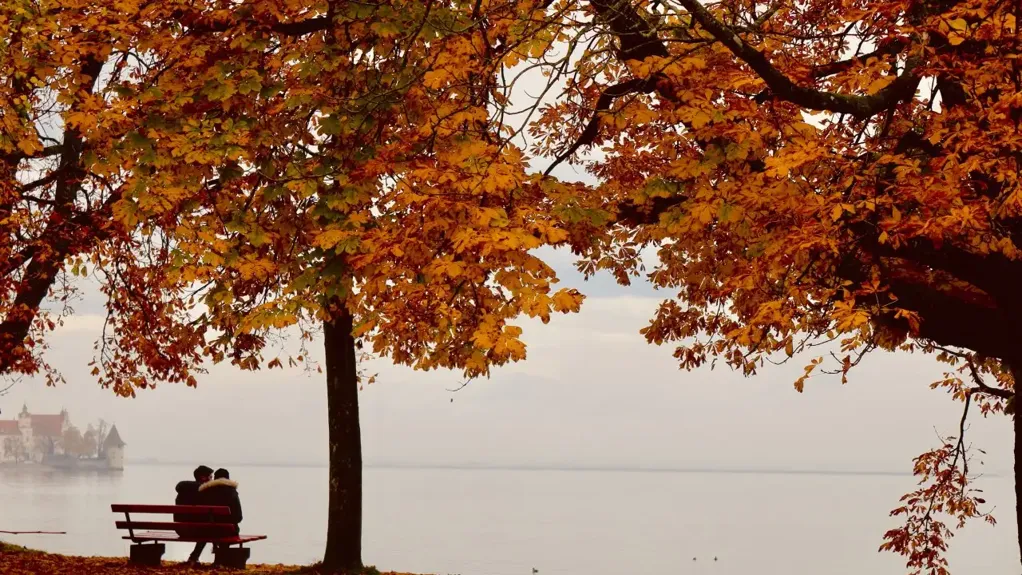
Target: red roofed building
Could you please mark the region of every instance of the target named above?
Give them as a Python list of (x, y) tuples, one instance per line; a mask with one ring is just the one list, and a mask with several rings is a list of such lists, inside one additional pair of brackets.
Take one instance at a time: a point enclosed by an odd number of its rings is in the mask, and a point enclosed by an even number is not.
[(16, 420), (0, 420), (0, 461), (30, 461), (41, 462), (44, 456), (61, 454), (60, 444), (64, 433), (71, 425), (66, 409), (57, 414), (30, 414), (24, 405)]
[(62, 411), (59, 415), (29, 415), (31, 423), (33, 436), (38, 437), (42, 436), (51, 437), (61, 437), (64, 431), (69, 424), (66, 411)]
[(19, 428), (17, 420), (0, 420), (0, 437), (9, 436), (20, 436), (21, 432)]

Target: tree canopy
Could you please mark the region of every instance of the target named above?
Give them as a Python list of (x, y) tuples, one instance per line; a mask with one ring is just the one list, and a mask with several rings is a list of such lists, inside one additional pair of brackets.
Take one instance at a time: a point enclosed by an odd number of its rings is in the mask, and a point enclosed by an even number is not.
[[(1014, 393), (1012, 371), (1020, 368), (1013, 335), (1017, 325), (1019, 198), (1019, 68), (1018, 5), (1001, 2), (888, 1), (771, 3), (674, 1), (662, 2), (587, 2), (579, 5), (602, 32), (578, 60), (577, 73), (567, 78), (567, 97), (547, 107), (535, 132), (544, 136), (535, 151), (569, 161), (582, 146), (600, 146), (601, 155), (587, 164), (597, 183), (584, 188), (580, 198), (592, 206), (609, 206), (617, 220), (598, 239), (574, 242), (584, 270), (611, 269), (623, 280), (637, 271), (636, 250), (657, 249), (658, 261), (648, 276), (652, 283), (677, 295), (664, 302), (643, 334), (651, 343), (676, 345), (675, 356), (685, 369), (719, 358), (750, 375), (772, 357), (789, 357), (831, 340), (841, 347), (837, 366), (843, 377), (872, 349), (934, 352), (957, 367), (940, 383), (968, 405), (975, 398), (984, 413), (1003, 411)], [(981, 498), (968, 489), (968, 459), (960, 436), (916, 461), (916, 472), (929, 482), (894, 512), (907, 516), (906, 526), (889, 532), (884, 547), (907, 555), (913, 569), (944, 572), (942, 553), (950, 533), (934, 514), (944, 510), (959, 520), (980, 515)], [(806, 368), (806, 377), (823, 361), (814, 357)], [(805, 376), (794, 383), (802, 392)]]
[[(5, 325), (10, 325), (4, 371), (31, 373), (42, 368), (39, 340), (54, 324), (39, 304), (49, 288), (66, 298), (57, 276), (96, 274), (109, 303), (93, 371), (102, 384), (125, 396), (163, 380), (194, 385), (205, 360), (230, 361), (245, 369), (282, 366), (282, 359), (262, 355), (270, 332), (298, 325), (305, 340), (319, 322), (325, 327), (331, 444), (331, 525), (324, 564), (343, 569), (359, 567), (361, 469), (354, 348), (367, 341), (373, 352), (421, 369), (457, 368), (471, 377), (486, 374), (491, 366), (526, 357), (520, 328), (509, 323), (521, 313), (548, 320), (551, 313), (577, 311), (582, 299), (577, 290), (554, 290), (555, 273), (531, 250), (566, 242), (568, 235), (551, 209), (538, 177), (527, 177), (522, 149), (501, 138), (489, 104), (501, 58), (491, 58), (488, 34), (511, 40), (534, 32), (518, 15), (528, 3), (480, 3), (299, 4), (160, 3), (95, 13), (89, 6), (27, 3), (9, 19), (10, 45), (33, 63), (42, 57), (21, 39), (26, 28), (66, 28), (79, 36), (52, 38), (72, 54), (51, 69), (28, 68), (26, 86), (11, 88), (24, 98), (23, 134), (13, 141), (7, 184), (15, 205), (34, 218), (44, 217), (33, 203), (65, 207), (51, 217), (64, 222), (71, 213), (87, 219), (69, 230), (81, 243), (71, 246), (58, 228), (38, 232), (39, 255), (27, 252), (26, 225), (11, 230), (9, 245), (26, 256), (11, 263)], [(32, 162), (53, 123), (64, 131), (53, 143), (75, 157), (36, 167)], [(66, 75), (76, 80), (60, 107), (42, 112)], [(89, 130), (105, 128), (104, 112), (120, 120), (94, 147)], [(31, 78), (51, 73), (55, 87)]]
[[(248, 370), (283, 363), (263, 354), (268, 333), (291, 326), (341, 325), (345, 347), (360, 345), (415, 368), (456, 368), (473, 377), (526, 354), (513, 318), (578, 310), (581, 293), (554, 289), (555, 273), (534, 252), (540, 246), (570, 246), (586, 274), (607, 270), (624, 283), (641, 274), (669, 294), (643, 333), (650, 343), (673, 346), (680, 366), (689, 370), (719, 359), (748, 374), (831, 341), (842, 378), (872, 349), (927, 352), (952, 365), (940, 386), (983, 413), (1013, 412), (1014, 382), (1022, 367), (1014, 342), (1022, 319), (1015, 294), (1022, 275), (1015, 235), (1022, 230), (1019, 192), (1020, 44), (1017, 3), (992, 0), (814, 0), (762, 3), (739, 0), (509, 0), (458, 2), (127, 1), (109, 5), (63, 0), (16, 0), (0, 10), (0, 325), (0, 373), (45, 373), (45, 335), (66, 311), (43, 307), (44, 298), (67, 303), (75, 275), (96, 274), (105, 288), (110, 315), (98, 345), (94, 375), (122, 395), (161, 380), (193, 383), (205, 360), (229, 360)], [(969, 484), (963, 425), (959, 435), (915, 462), (925, 482), (897, 511), (907, 522), (889, 533), (884, 547), (907, 555), (910, 568), (942, 571), (948, 530), (933, 512), (947, 512), (958, 520), (987, 515)], [(551, 176), (563, 162), (582, 164), (588, 177), (573, 183)], [(799, 392), (824, 360), (811, 356)], [(657, 254), (649, 271), (638, 255)], [(1016, 460), (1022, 451), (1016, 418)]]

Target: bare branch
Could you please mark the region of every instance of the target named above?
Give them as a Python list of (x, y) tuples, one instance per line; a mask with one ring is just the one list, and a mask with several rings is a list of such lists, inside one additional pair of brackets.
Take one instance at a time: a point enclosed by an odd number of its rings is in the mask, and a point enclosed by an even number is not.
[(450, 389), (444, 388), (448, 391), (454, 393), (452, 392), (457, 392), (463, 389), (469, 385), (471, 383), (472, 379), (470, 378), (462, 383), (457, 387), (453, 389)]

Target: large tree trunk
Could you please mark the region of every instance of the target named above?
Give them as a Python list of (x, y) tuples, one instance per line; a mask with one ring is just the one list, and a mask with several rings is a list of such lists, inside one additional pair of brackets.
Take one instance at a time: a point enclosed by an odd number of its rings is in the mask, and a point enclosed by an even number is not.
[(329, 432), (329, 495), (327, 541), (322, 565), (327, 571), (340, 573), (357, 572), (361, 569), (362, 487), (362, 465), (355, 344), (352, 334), (352, 317), (342, 304), (324, 324)]
[[(1019, 396), (1019, 391), (1016, 390), (1014, 399), (1015, 411), (1013, 415), (1014, 425), (1014, 480), (1016, 503), (1016, 525), (1018, 532), (1017, 538), (1018, 542), (1020, 559), (1022, 559), (1022, 466), (1020, 466), (1020, 458), (1022, 458), (1022, 414), (1019, 413), (1019, 408), (1022, 401)], [(1022, 389), (1022, 384), (1017, 386)]]
[(1012, 399), (1014, 430), (1014, 483), (1016, 502), (1016, 524), (1018, 531), (1019, 560), (1022, 560), (1022, 467), (1020, 463), (1022, 459), (1022, 412), (1022, 366), (1022, 362), (1008, 362), (1013, 377), (1015, 394)]

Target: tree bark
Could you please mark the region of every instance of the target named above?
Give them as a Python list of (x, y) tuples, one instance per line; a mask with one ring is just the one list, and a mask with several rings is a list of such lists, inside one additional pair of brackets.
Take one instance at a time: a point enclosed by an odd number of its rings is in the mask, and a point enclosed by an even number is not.
[(357, 371), (354, 339), (352, 335), (353, 319), (342, 303), (332, 313), (331, 318), (324, 323), (329, 437), (329, 495), (327, 541), (322, 565), (329, 573), (352, 573), (361, 570), (362, 500), (362, 460), (359, 416)]
[[(1014, 427), (1014, 480), (1016, 503), (1016, 524), (1018, 531), (1017, 539), (1020, 561), (1022, 561), (1022, 466), (1020, 466), (1020, 458), (1022, 458), (1022, 416), (1020, 416), (1018, 409), (1020, 404), (1019, 391), (1016, 390), (1014, 399), (1015, 411), (1013, 415)], [(1022, 385), (1017, 386), (1022, 388)]]
[(1017, 537), (1020, 561), (1022, 561), (1022, 467), (1020, 463), (1022, 459), (1022, 415), (1020, 409), (1022, 402), (1022, 361), (1012, 361), (1008, 363), (1013, 377), (1015, 394), (1012, 399), (1014, 438), (1014, 485), (1016, 501), (1016, 524), (1018, 531)]

